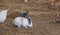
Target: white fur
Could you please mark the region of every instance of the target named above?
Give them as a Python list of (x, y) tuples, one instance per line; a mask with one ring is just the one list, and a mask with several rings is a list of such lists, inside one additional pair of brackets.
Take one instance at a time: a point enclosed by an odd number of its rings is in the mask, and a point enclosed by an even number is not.
[(18, 17), (14, 19), (13, 24), (17, 26), (18, 26), (19, 29), (22, 25), (23, 26), (26, 28), (28, 27), (26, 26), (32, 27), (32, 20), (30, 25), (29, 22), (27, 18), (22, 17)]
[(2, 10), (0, 13), (0, 23), (2, 23), (6, 20), (7, 14), (7, 10)]

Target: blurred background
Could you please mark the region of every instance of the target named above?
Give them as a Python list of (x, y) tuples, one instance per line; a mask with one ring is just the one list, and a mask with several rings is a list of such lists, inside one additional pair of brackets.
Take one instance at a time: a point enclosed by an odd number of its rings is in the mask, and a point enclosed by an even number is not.
[[(51, 0), (29, 0), (29, 2), (27, 3), (24, 2), (24, 0), (0, 0), (0, 12), (1, 10), (1, 9), (6, 8), (8, 9), (8, 13), (7, 20), (2, 24), (0, 24), (0, 35), (60, 35), (60, 23), (54, 23), (53, 21), (55, 17), (55, 13), (56, 14), (60, 12), (60, 7), (56, 7), (56, 6), (50, 4), (51, 2)], [(20, 16), (22, 11), (26, 11), (24, 10), (29, 10), (29, 12), (30, 10), (29, 15), (32, 19), (33, 23), (33, 27), (29, 29), (26, 29), (22, 27), (23, 28), (18, 28), (13, 25), (12, 22), (15, 17)]]

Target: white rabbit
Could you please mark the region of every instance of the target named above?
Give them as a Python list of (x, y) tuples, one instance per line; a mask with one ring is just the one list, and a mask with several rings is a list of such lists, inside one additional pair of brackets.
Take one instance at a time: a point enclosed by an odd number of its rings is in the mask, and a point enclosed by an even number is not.
[(0, 12), (0, 23), (2, 23), (6, 20), (7, 16), (7, 9), (3, 10)]
[(17, 28), (20, 28), (22, 26), (26, 28), (31, 27), (32, 27), (32, 21), (29, 22), (29, 19), (22, 17), (18, 17), (14, 19), (13, 24), (19, 27)]

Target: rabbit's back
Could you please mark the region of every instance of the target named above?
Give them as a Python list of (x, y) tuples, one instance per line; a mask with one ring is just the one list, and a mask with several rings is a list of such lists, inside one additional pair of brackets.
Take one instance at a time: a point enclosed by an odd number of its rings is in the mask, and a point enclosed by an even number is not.
[(21, 25), (26, 26), (29, 24), (29, 23), (27, 18), (23, 18), (23, 24)]
[(7, 14), (7, 10), (2, 10), (0, 13), (0, 22), (4, 22), (6, 20)]
[(18, 17), (14, 19), (13, 23), (18, 26), (18, 25), (22, 25), (22, 17)]

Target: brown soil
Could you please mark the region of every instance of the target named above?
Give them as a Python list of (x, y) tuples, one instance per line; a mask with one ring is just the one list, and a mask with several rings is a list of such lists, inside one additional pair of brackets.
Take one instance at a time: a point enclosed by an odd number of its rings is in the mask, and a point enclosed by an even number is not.
[[(57, 7), (53, 5), (54, 6), (50, 5), (50, 0), (30, 0), (29, 3), (24, 3), (23, 0), (0, 0), (0, 9), (4, 8), (8, 8), (8, 13), (7, 20), (2, 24), (0, 24), (0, 35), (60, 35), (60, 23), (54, 23), (53, 20), (55, 16), (55, 14), (59, 13), (60, 9), (60, 7), (57, 8)], [(33, 27), (29, 29), (26, 29), (22, 27), (23, 28), (18, 28), (13, 25), (12, 22), (15, 17), (20, 16), (21, 12), (25, 10), (29, 10), (30, 11), (29, 15), (32, 19), (33, 23)]]

